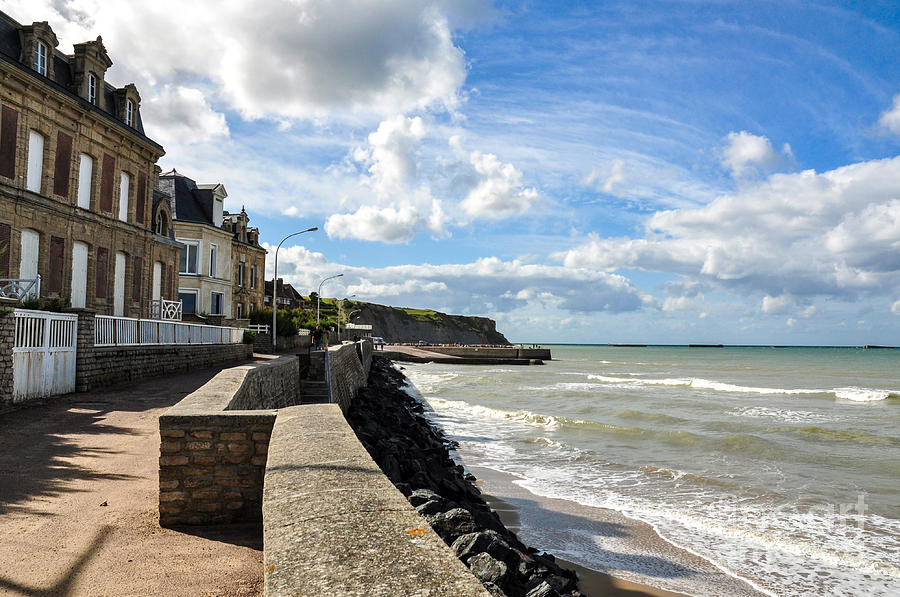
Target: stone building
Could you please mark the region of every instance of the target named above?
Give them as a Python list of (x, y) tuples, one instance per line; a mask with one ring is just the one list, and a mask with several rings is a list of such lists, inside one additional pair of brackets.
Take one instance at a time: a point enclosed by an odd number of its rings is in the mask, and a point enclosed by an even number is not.
[(259, 230), (255, 227), (248, 227), (250, 219), (243, 207), (239, 214), (224, 213), (223, 227), (233, 233), (231, 253), (232, 257), (233, 289), (233, 299), (232, 314), (235, 319), (247, 318), (251, 312), (262, 308), (263, 300), (265, 261), (266, 250), (259, 245)]
[(0, 12), (0, 230), (0, 278), (41, 278), (40, 296), (71, 301), (72, 306), (94, 308), (100, 313), (138, 317), (148, 315), (150, 298), (174, 299), (177, 289), (174, 274), (180, 249), (166, 221), (160, 228), (155, 224), (169, 217), (167, 207), (152, 199), (158, 173), (156, 162), (165, 153), (162, 147), (145, 135), (141, 119), (140, 96), (133, 84), (118, 88), (106, 82), (105, 75), (112, 62), (100, 38), (75, 45), (73, 56), (57, 51), (58, 40), (47, 21), (23, 25)]
[[(282, 309), (286, 309), (290, 310), (307, 306), (306, 302), (302, 295), (290, 284), (285, 284), (280, 277), (277, 282), (277, 291), (278, 307)], [(266, 307), (271, 307), (273, 288), (271, 281), (265, 281), (265, 296), (264, 300)]]
[(159, 191), (168, 198), (175, 238), (183, 247), (179, 257), (178, 276), (178, 297), (182, 302), (183, 315), (206, 315), (221, 316), (226, 319), (232, 318), (232, 297), (233, 293), (232, 270), (232, 232), (223, 226), (224, 211), (223, 207), (227, 192), (223, 184), (200, 184), (173, 169), (159, 176)]

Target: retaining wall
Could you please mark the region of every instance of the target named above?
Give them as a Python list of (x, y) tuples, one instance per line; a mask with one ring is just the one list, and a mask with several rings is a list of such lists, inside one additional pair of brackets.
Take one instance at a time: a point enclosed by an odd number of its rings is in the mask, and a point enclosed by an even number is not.
[(78, 314), (76, 373), (76, 391), (81, 392), (143, 378), (181, 372), (249, 359), (252, 355), (252, 345), (246, 344), (151, 345), (108, 347), (95, 347), (95, 313), (89, 310), (69, 310)]
[(0, 298), (0, 408), (11, 406), (13, 402), (14, 383), (13, 372), (13, 349), (15, 338), (15, 319), (13, 310), (16, 305), (16, 300)]
[(296, 356), (262, 358), (256, 363), (226, 369), (172, 408), (159, 418), (160, 434), (159, 510), (161, 526), (211, 524), (260, 519), (264, 476), (270, 436), (276, 417), (275, 408), (296, 404), (300, 397)]
[(263, 498), (265, 597), (292, 597), (296, 595), (339, 595), (349, 597), (417, 595), (433, 597), (487, 597), (491, 596), (381, 471), (354, 434), (337, 404), (295, 406), (279, 411), (272, 433)]
[[(290, 336), (279, 336), (277, 340), (277, 352), (297, 352), (309, 348), (312, 343), (311, 335), (304, 336), (296, 335)], [(254, 340), (253, 347), (254, 352), (268, 354), (273, 353), (272, 346), (271, 334), (267, 333), (259, 333)]]
[(368, 339), (353, 343), (349, 343), (328, 347), (328, 356), (326, 376), (329, 383), (332, 401), (340, 406), (341, 411), (345, 413), (359, 388), (365, 386), (371, 362), (373, 343)]

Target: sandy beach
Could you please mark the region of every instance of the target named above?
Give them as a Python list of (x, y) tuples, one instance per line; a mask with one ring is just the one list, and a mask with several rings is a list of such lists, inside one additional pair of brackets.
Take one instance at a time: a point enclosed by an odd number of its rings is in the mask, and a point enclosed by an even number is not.
[[(751, 585), (724, 572), (707, 560), (677, 547), (660, 537), (651, 526), (613, 510), (591, 507), (568, 501), (537, 496), (515, 484), (516, 476), (481, 467), (469, 467), (491, 506), (500, 516), (506, 526), (517, 533), (526, 544), (552, 552), (559, 561), (578, 571), (581, 590), (590, 597), (672, 597), (700, 595), (727, 595), (737, 597), (759, 597), (766, 594), (754, 589)], [(606, 570), (589, 569), (579, 563), (578, 554), (570, 540), (574, 536), (590, 539), (597, 550), (603, 551), (609, 566)], [(695, 592), (685, 589), (692, 586), (703, 589)]]

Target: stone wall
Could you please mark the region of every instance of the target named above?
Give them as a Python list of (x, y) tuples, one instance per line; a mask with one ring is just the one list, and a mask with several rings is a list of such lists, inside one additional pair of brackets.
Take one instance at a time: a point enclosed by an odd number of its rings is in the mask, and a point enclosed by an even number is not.
[(16, 301), (9, 299), (0, 299), (0, 408), (11, 406), (13, 402), (14, 381), (13, 376), (13, 352), (15, 328), (15, 319), (13, 311)]
[(159, 509), (161, 526), (212, 524), (260, 519), (264, 476), (270, 435), (276, 418), (275, 408), (293, 405), (299, 398), (297, 357), (285, 356), (223, 370), (209, 382), (160, 416), (160, 438)]
[(371, 364), (372, 344), (370, 340), (364, 340), (356, 343), (350, 343), (329, 347), (328, 351), (327, 380), (330, 386), (331, 396), (331, 401), (338, 404), (343, 412), (346, 412), (358, 389), (366, 385), (368, 371)]
[[(296, 352), (307, 349), (311, 346), (312, 340), (310, 335), (304, 336), (295, 335), (291, 336), (279, 336), (277, 340), (277, 350), (279, 353), (286, 352)], [(273, 353), (271, 335), (267, 333), (265, 334), (259, 333), (256, 338), (253, 345), (253, 349), (255, 353), (269, 354)]]
[(78, 326), (76, 372), (76, 391), (84, 391), (144, 378), (215, 366), (225, 363), (249, 359), (252, 355), (252, 346), (247, 344), (160, 345), (151, 345), (112, 347), (94, 347), (95, 313), (89, 310), (71, 310), (79, 315)]

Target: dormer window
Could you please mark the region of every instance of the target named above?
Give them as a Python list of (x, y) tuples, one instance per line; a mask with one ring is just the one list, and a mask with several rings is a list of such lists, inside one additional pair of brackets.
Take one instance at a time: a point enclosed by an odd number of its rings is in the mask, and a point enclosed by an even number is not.
[(44, 76), (47, 76), (47, 47), (42, 41), (36, 41), (34, 49), (34, 70)]
[(168, 236), (168, 219), (166, 215), (162, 210), (157, 215), (157, 219), (155, 224), (155, 230), (156, 234), (163, 236)]
[(132, 100), (126, 100), (125, 113), (125, 124), (129, 126), (133, 126), (134, 118), (134, 104)]
[(88, 101), (92, 104), (96, 104), (97, 94), (97, 83), (96, 78), (93, 74), (89, 73), (88, 76)]

